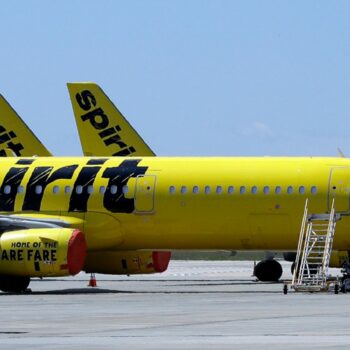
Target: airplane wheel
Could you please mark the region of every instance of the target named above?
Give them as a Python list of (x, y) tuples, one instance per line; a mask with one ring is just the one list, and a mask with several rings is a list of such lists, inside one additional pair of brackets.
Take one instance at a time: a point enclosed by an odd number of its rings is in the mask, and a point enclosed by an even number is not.
[(4, 292), (10, 292), (17, 293), (24, 292), (27, 288), (29, 285), (30, 281), (30, 277), (15, 276), (7, 275), (0, 275), (0, 290)]
[(272, 260), (265, 260), (260, 262), (255, 266), (254, 270), (254, 274), (260, 282), (261, 281), (270, 281), (277, 282), (282, 275), (283, 270), (281, 264), (275, 260), (271, 259)]

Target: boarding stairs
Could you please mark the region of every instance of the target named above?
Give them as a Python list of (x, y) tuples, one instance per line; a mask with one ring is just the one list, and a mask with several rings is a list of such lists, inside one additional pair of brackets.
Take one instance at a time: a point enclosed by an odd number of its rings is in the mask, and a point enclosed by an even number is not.
[(336, 222), (340, 219), (340, 214), (336, 213), (333, 199), (330, 213), (314, 214), (309, 214), (308, 205), (308, 200), (306, 200), (300, 233), (294, 270), (291, 288), (296, 291), (315, 292), (326, 291), (330, 285), (327, 282), (329, 266), (336, 226)]

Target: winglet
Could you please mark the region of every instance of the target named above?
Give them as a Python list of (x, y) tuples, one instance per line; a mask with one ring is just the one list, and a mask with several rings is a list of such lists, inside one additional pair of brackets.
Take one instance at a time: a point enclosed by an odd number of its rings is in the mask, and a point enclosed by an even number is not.
[(34, 134), (30, 129), (11, 106), (1, 94), (0, 97), (0, 156), (4, 157), (13, 155), (18, 156), (51, 156), (51, 154)]
[(67, 84), (83, 151), (85, 156), (154, 156), (155, 154), (125, 118), (100, 87), (97, 84), (90, 82), (84, 83), (69, 83)]

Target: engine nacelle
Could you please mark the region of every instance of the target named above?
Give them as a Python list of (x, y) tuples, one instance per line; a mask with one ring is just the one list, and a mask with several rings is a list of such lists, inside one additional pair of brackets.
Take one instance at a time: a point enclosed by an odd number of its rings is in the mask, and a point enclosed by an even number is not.
[(61, 276), (74, 275), (80, 272), (84, 266), (87, 248), (84, 235), (80, 230), (67, 228), (50, 228), (48, 229), (30, 229), (6, 232), (1, 235), (0, 240), (0, 274), (18, 276), (42, 277), (49, 276)]
[(167, 268), (171, 257), (171, 252), (159, 251), (106, 251), (102, 252), (90, 252), (87, 254), (86, 263), (84, 269), (86, 272), (90, 272), (108, 274), (126, 275), (137, 274), (147, 274), (164, 272)]

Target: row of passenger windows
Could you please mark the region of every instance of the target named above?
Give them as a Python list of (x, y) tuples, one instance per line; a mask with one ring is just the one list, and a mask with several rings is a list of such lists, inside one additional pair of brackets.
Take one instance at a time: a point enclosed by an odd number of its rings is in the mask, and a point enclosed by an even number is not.
[[(248, 187), (246, 186), (241, 186), (237, 188), (233, 186), (224, 187), (220, 185), (212, 188), (213, 187), (206, 185), (201, 190), (199, 186), (188, 187), (186, 186), (180, 186), (178, 190), (181, 194), (185, 194), (191, 192), (194, 194), (198, 194), (202, 192), (206, 194), (209, 194), (213, 192), (217, 194), (221, 194), (226, 193), (231, 195), (236, 192), (240, 194), (244, 194), (249, 193), (255, 194), (262, 193), (266, 195), (271, 193), (278, 194), (282, 194), (284, 190), (287, 194), (299, 193), (300, 194), (306, 194), (310, 193), (314, 195), (317, 193), (317, 186), (312, 186), (308, 188), (304, 186), (295, 187), (291, 186), (288, 186), (284, 189), (280, 186), (263, 186), (261, 189), (257, 186)], [(177, 188), (174, 186), (169, 186), (169, 194), (174, 194), (177, 192)]]
[[(283, 193), (283, 188), (280, 186), (271, 187), (267, 186), (260, 188), (256, 186), (249, 187), (243, 186), (236, 188), (233, 186), (229, 186), (225, 188), (221, 186), (212, 187), (208, 185), (201, 189), (200, 187), (195, 185), (191, 188), (184, 186), (179, 186), (179, 191), (181, 194), (185, 194), (191, 191), (194, 194), (198, 194), (202, 192), (206, 194), (209, 194), (213, 192), (217, 194), (222, 194), (226, 192), (228, 194), (233, 194), (236, 192), (240, 194), (250, 193), (255, 194), (261, 192), (266, 195), (272, 193), (279, 194)], [(302, 186), (297, 187), (289, 186), (285, 189), (285, 193), (291, 194), (296, 192), (300, 194), (305, 194), (309, 193), (313, 194), (317, 194), (317, 186), (312, 186), (309, 188)], [(90, 194), (94, 193), (95, 189), (91, 184), (85, 188), (81, 185), (75, 186), (75, 192), (80, 195), (84, 192)], [(57, 186), (52, 187), (52, 193), (57, 194), (63, 191), (64, 193), (68, 194), (72, 193), (73, 189), (71, 186), (65, 186), (63, 187)], [(3, 194), (10, 194), (14, 189), (19, 193), (25, 193), (25, 187), (20, 185), (16, 188), (6, 185), (3, 189)], [(112, 185), (109, 189), (110, 194), (116, 194), (118, 191), (118, 186)], [(44, 188), (40, 185), (36, 185), (35, 188), (35, 194), (41, 194)], [(178, 189), (174, 186), (169, 186), (169, 194), (175, 194)], [(100, 186), (97, 191), (101, 194), (106, 193), (107, 189), (105, 186)], [(122, 187), (122, 193), (127, 194), (130, 188), (126, 185)]]
[[(6, 185), (3, 189), (3, 194), (9, 194), (13, 191), (16, 191), (18, 193), (24, 193), (25, 191), (24, 186), (12, 187), (10, 185)], [(84, 192), (90, 194), (94, 193), (95, 189), (92, 185), (87, 186), (84, 190), (84, 186), (79, 185), (75, 187), (75, 191), (77, 194), (81, 194)], [(73, 189), (71, 186), (66, 186), (62, 187), (58, 186), (54, 186), (52, 189), (52, 193), (57, 194), (63, 191), (64, 193), (68, 194), (72, 193)], [(109, 189), (110, 194), (116, 194), (118, 191), (118, 186), (112, 185)], [(36, 194), (41, 194), (43, 191), (43, 186), (37, 185), (34, 190)], [(105, 186), (100, 186), (98, 189), (98, 193), (102, 194), (106, 193), (107, 189)], [(129, 191), (129, 189), (126, 185), (122, 187), (122, 193), (126, 195)]]

